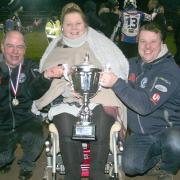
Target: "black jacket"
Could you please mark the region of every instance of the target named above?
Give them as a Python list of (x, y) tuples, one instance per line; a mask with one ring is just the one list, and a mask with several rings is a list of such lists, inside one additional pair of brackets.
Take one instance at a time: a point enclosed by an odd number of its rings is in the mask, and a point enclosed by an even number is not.
[(128, 83), (123, 80), (119, 79), (113, 87), (113, 90), (128, 107), (128, 126), (133, 132), (141, 134), (149, 134), (153, 133), (158, 132), (168, 127), (176, 126), (180, 127), (180, 69), (176, 64), (171, 54), (167, 53), (167, 54), (151, 63), (146, 64), (142, 62), (141, 58), (137, 58), (130, 60), (130, 66), (129, 79)]
[[(4, 62), (5, 61), (0, 62), (0, 132), (5, 131), (9, 131), (15, 129), (20, 126), (27, 122), (35, 116), (30, 112), (32, 101), (42, 96), (46, 91), (49, 87), (51, 82), (43, 77), (43, 74), (38, 73), (38, 67), (36, 63), (32, 61), (26, 60), (25, 60), (22, 66), (22, 69), (20, 75), (19, 85), (17, 93), (17, 98), (19, 101), (19, 105), (15, 106), (12, 105), (12, 100), (14, 96), (10, 82), (10, 75), (9, 70), (7, 66)], [(13, 82), (13, 83), (15, 87), (19, 66), (13, 69), (12, 68), (11, 78)]]

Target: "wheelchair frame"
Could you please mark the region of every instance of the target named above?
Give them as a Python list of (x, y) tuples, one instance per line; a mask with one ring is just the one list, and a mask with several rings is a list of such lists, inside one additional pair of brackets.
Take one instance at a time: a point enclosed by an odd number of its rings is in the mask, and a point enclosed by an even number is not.
[[(57, 173), (61, 175), (65, 175), (65, 169), (60, 152), (59, 145), (59, 137), (58, 132), (54, 124), (50, 122), (49, 127), (49, 136), (45, 143), (46, 159), (46, 167), (45, 167), (43, 179), (46, 180), (56, 180), (57, 174)], [(110, 141), (111, 146), (110, 147), (110, 151), (105, 168), (105, 173), (108, 174), (113, 179), (123, 180), (125, 176), (122, 170), (121, 169), (121, 159), (123, 148), (123, 146), (122, 141), (118, 141), (119, 132), (120, 128), (116, 129), (116, 130), (112, 132), (112, 137), (110, 137)], [(86, 176), (84, 177), (89, 177), (87, 176)]]

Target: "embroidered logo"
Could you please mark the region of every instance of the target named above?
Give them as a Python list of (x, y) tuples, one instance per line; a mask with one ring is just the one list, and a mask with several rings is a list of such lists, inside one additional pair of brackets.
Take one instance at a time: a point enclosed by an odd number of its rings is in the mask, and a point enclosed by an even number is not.
[(171, 82), (168, 80), (162, 77), (159, 77), (159, 79), (170, 85), (171, 85)]
[(145, 77), (141, 80), (140, 86), (141, 88), (145, 88), (148, 81), (148, 79), (149, 78)]
[(167, 92), (168, 90), (166, 89), (168, 88), (162, 85), (158, 84), (154, 86), (156, 87), (155, 88), (160, 91), (163, 92)]
[(156, 94), (153, 94), (150, 100), (155, 104), (157, 104), (160, 99), (160, 94), (158, 93), (154, 93)]
[(21, 73), (19, 79), (19, 83), (24, 83), (26, 79), (26, 75), (23, 73)]
[(131, 73), (128, 78), (129, 81), (135, 82), (136, 81), (136, 77), (135, 73)]

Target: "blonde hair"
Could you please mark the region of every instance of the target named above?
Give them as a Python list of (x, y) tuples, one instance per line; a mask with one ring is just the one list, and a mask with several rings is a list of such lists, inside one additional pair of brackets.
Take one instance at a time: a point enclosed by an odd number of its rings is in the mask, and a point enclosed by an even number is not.
[(71, 3), (66, 4), (63, 8), (61, 12), (61, 17), (60, 15), (61, 22), (63, 25), (65, 15), (76, 12), (80, 14), (85, 24), (87, 25), (87, 21), (85, 15), (79, 6), (75, 3), (71, 2)]

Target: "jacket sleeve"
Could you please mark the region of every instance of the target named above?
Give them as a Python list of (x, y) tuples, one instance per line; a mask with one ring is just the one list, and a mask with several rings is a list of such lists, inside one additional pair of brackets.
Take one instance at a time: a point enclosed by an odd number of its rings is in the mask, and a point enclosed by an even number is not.
[(144, 88), (137, 87), (133, 85), (133, 84), (129, 82), (126, 82), (120, 78), (112, 88), (116, 94), (128, 107), (129, 108), (141, 115), (146, 115), (151, 113), (161, 106), (172, 97), (172, 94), (176, 92), (178, 84), (178, 82), (176, 82), (176, 78), (172, 76), (172, 74), (165, 73), (160, 75), (160, 74), (155, 76), (149, 84)]
[(29, 76), (27, 84), (27, 92), (29, 96), (30, 96), (32, 100), (35, 100), (41, 97), (49, 88), (51, 84), (51, 80), (49, 80), (45, 78), (44, 79), (44, 74), (39, 72), (38, 67), (36, 64), (31, 64), (31, 67), (29, 67)]

